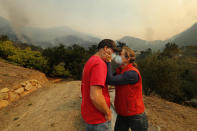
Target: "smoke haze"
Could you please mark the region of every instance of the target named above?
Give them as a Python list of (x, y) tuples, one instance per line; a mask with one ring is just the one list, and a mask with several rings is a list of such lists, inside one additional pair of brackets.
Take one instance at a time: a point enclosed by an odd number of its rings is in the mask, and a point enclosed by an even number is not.
[(19, 34), (21, 29), (26, 26), (34, 26), (44, 28), (63, 26), (68, 26), (72, 28), (81, 32), (89, 33), (101, 38), (107, 38), (118, 39), (124, 36), (132, 36), (147, 40), (154, 40), (159, 39), (163, 40), (169, 38), (178, 33), (182, 32), (193, 24), (197, 22), (197, 0), (140, 0), (106, 0), (85, 0), (81, 1), (73, 0), (7, 0), (0, 0), (0, 16), (6, 17), (12, 25), (15, 31)]

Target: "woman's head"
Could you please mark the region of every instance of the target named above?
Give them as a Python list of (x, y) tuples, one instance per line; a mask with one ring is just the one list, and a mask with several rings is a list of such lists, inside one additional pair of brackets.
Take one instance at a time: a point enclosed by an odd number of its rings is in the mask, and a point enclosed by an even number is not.
[(124, 64), (128, 64), (132, 63), (133, 65), (133, 66), (137, 67), (137, 64), (135, 62), (136, 57), (135, 52), (130, 48), (125, 46), (122, 48), (122, 52), (121, 50), (120, 55), (122, 59), (122, 63)]

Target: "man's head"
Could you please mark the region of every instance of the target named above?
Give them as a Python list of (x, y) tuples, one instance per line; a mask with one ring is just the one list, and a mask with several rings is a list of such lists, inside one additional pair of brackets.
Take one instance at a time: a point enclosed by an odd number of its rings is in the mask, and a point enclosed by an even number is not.
[(117, 50), (118, 52), (118, 48), (116, 46), (115, 42), (113, 40), (109, 39), (105, 39), (103, 40), (99, 43), (97, 49), (98, 47), (98, 50), (102, 59), (104, 60), (109, 59), (106, 57), (111, 57), (112, 53), (116, 52)]
[(106, 48), (105, 47), (113, 49), (111, 50), (113, 51), (117, 51), (117, 49), (116, 45), (114, 41), (110, 39), (105, 39), (101, 41), (98, 45), (98, 50), (102, 49)]

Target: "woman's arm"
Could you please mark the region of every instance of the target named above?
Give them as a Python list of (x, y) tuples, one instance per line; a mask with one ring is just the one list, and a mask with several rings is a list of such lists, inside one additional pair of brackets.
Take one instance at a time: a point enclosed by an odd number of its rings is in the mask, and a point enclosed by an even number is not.
[(111, 63), (108, 62), (107, 65), (107, 76), (106, 83), (110, 85), (121, 85), (130, 84), (134, 84), (138, 82), (139, 76), (138, 78), (138, 73), (135, 71), (128, 71), (122, 74), (113, 76), (112, 73), (111, 67)]

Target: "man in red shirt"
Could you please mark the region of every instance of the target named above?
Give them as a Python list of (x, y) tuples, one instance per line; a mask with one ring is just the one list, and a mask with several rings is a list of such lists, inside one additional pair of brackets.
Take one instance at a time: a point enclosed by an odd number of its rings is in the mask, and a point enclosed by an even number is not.
[(95, 55), (91, 56), (84, 66), (82, 79), (81, 86), (82, 98), (81, 111), (82, 117), (84, 120), (86, 124), (86, 131), (111, 131), (111, 119), (112, 117), (110, 107), (110, 98), (107, 85), (106, 86), (107, 66), (105, 62), (111, 55), (117, 49), (114, 41), (109, 39), (105, 39), (100, 42), (98, 46), (98, 50)]

